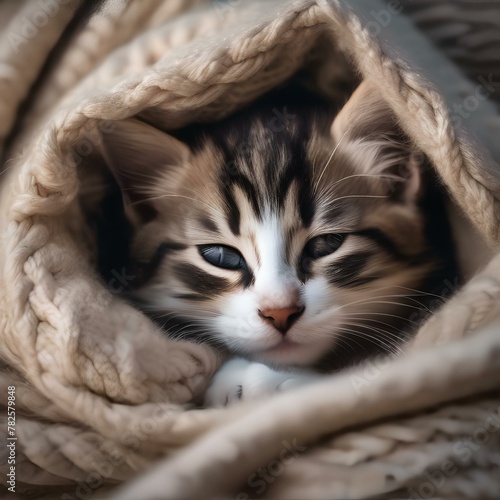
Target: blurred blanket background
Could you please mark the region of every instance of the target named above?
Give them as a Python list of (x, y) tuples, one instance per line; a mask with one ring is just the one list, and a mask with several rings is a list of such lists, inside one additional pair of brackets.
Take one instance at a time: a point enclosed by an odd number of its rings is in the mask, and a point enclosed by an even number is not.
[[(500, 487), (500, 207), (500, 1), (405, 0), (358, 2), (326, 0), (167, 0), (130, 1), (29, 0), (0, 3), (0, 141), (2, 156), (0, 183), (0, 433), (11, 447), (1, 446), (2, 490), (10, 489), (13, 498), (191, 498), (212, 497), (261, 498), (497, 497)], [(464, 286), (449, 298), (424, 325), (403, 356), (383, 363), (372, 363), (254, 405), (246, 403), (222, 410), (202, 410), (193, 404), (222, 360), (210, 347), (166, 339), (154, 324), (124, 301), (119, 292), (129, 280), (115, 251), (121, 247), (119, 237), (108, 233), (109, 261), (102, 262), (102, 221), (112, 220), (112, 210), (106, 207), (106, 172), (97, 152), (101, 136), (113, 130), (113, 121), (136, 115), (167, 129), (226, 116), (300, 70), (316, 86), (334, 91), (358, 74), (379, 86), (408, 134), (429, 157), (447, 190)]]

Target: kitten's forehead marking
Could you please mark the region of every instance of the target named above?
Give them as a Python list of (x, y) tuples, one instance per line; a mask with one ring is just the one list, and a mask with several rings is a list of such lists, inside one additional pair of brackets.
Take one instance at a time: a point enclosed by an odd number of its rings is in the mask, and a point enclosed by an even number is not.
[[(248, 128), (234, 131), (228, 138), (222, 138), (220, 146), (222, 153), (224, 166), (219, 179), (219, 187), (223, 200), (227, 223), (233, 234), (237, 236), (241, 235), (242, 207), (237, 201), (238, 193), (242, 193), (248, 201), (253, 215), (257, 220), (262, 220), (265, 212), (283, 213), (293, 185), (296, 185), (296, 206), (304, 227), (311, 224), (315, 211), (315, 202), (312, 190), (310, 161), (307, 157), (307, 144), (310, 132), (297, 133), (296, 126), (284, 129), (278, 133), (271, 133), (263, 119), (254, 119)], [(240, 144), (248, 144), (243, 149)]]

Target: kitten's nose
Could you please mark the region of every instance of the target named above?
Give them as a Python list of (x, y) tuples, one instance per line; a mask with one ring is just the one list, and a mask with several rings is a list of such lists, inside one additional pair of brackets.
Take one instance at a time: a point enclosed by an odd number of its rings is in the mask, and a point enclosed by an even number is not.
[(292, 306), (287, 308), (275, 309), (259, 310), (259, 315), (264, 319), (269, 322), (278, 330), (283, 334), (285, 334), (304, 312), (305, 308), (304, 306)]

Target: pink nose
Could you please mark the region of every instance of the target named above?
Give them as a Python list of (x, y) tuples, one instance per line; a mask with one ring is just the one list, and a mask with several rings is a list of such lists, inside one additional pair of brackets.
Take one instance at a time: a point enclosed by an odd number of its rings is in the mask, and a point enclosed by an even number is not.
[(304, 312), (305, 307), (301, 306), (292, 306), (287, 308), (260, 310), (258, 311), (260, 316), (272, 325), (283, 334), (285, 334)]

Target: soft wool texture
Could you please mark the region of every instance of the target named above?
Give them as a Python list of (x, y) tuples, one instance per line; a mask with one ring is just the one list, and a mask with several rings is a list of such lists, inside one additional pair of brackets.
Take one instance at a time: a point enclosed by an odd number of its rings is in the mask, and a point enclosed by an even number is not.
[[(6, 12), (13, 17), (2, 33), (1, 74), (2, 141), (11, 133), (0, 183), (0, 386), (5, 396), (8, 386), (16, 385), (17, 493), (42, 499), (66, 492), (72, 499), (85, 490), (122, 499), (226, 496), (284, 498), (365, 498), (381, 494), (407, 497), (428, 494), (429, 475), (450, 460), (456, 468), (431, 496), (494, 496), (500, 489), (498, 472), (500, 436), (500, 254), (500, 178), (498, 142), (498, 117), (489, 100), (481, 100), (476, 111), (458, 122), (448, 108), (474, 93), (478, 83), (470, 83), (401, 13), (383, 29), (384, 47), (375, 36), (373, 13), (388, 8), (380, 1), (348, 6), (351, 2), (318, 0), (282, 0), (218, 2), (156, 0), (145, 2), (109, 2), (66, 42), (65, 49), (48, 69), (22, 119), (16, 113), (56, 41), (81, 2), (64, 2), (46, 24), (17, 46), (11, 36), (41, 8), (35, 1)], [(106, 288), (94, 270), (94, 250), (83, 211), (93, 204), (83, 187), (96, 174), (92, 160), (101, 135), (112, 129), (113, 121), (137, 115), (170, 130), (197, 120), (209, 121), (227, 115), (303, 68), (318, 86), (332, 89), (345, 75), (344, 55), (362, 77), (378, 86), (413, 142), (428, 155), (449, 192), (459, 255), (469, 282), (425, 324), (404, 356), (379, 366), (367, 366), (273, 398), (258, 405), (238, 405), (226, 410), (198, 410), (186, 405), (199, 395), (222, 360), (207, 346), (166, 340), (148, 319)], [(261, 467), (275, 472), (256, 487), (255, 472)], [(1, 433), (7, 432), (6, 417), (1, 416)], [(121, 491), (109, 491), (122, 481)]]

